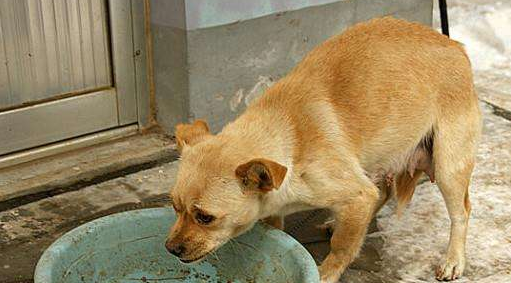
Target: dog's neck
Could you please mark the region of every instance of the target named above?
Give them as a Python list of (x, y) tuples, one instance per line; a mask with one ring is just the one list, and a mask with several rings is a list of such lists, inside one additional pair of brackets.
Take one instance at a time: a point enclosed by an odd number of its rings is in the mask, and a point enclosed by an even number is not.
[(248, 161), (254, 158), (264, 158), (278, 163), (286, 167), (287, 171), (284, 180), (279, 188), (265, 194), (261, 208), (260, 218), (264, 218), (273, 215), (279, 214), (282, 209), (295, 200), (293, 199), (290, 185), (293, 179), (294, 173), (294, 163), (293, 156), (295, 148), (296, 139), (293, 126), (290, 120), (285, 118), (285, 113), (280, 112), (279, 109), (270, 109), (266, 108), (264, 112), (258, 112), (258, 108), (249, 108), (248, 110), (234, 122), (226, 126), (220, 135), (226, 136), (232, 142), (237, 143), (234, 145), (242, 148), (238, 150), (243, 151), (244, 160), (239, 160), (240, 164)]

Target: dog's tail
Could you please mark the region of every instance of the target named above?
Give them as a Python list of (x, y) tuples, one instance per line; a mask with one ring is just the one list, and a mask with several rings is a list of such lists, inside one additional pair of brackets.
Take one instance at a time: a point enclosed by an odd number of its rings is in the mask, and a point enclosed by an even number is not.
[(398, 174), (395, 180), (395, 184), (397, 203), (397, 213), (400, 217), (404, 208), (411, 200), (415, 190), (418, 181), (422, 175), (422, 171), (415, 171), (412, 176), (405, 170)]

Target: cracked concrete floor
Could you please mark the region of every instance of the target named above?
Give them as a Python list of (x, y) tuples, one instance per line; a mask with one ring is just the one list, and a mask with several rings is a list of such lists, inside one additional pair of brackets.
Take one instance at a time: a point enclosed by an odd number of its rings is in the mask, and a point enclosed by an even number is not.
[[(111, 180), (76, 191), (66, 193), (20, 206), (16, 208), (0, 212), (0, 283), (31, 282), (34, 267), (43, 250), (65, 232), (85, 222), (112, 213), (136, 208), (160, 206), (168, 204), (167, 194), (173, 183), (178, 162), (167, 164)], [(448, 240), (448, 218), (439, 192), (434, 185), (425, 183), (419, 186), (412, 202), (402, 218), (398, 220), (393, 212), (393, 202), (381, 211), (371, 226), (362, 251), (357, 259), (344, 274), (341, 281), (366, 283), (387, 282), (434, 282), (432, 270), (441, 258)], [(494, 115), (495, 108), (483, 102), (482, 107), (485, 117), (483, 136), (471, 189), (473, 209), (468, 238), (468, 265), (465, 278), (459, 282), (511, 282), (511, 183), (511, 122), (502, 117), (502, 112), (511, 113), (504, 103)], [(286, 231), (301, 241), (318, 262), (328, 253), (328, 235), (314, 227), (327, 216), (324, 211), (312, 211), (289, 216), (286, 225)], [(481, 92), (484, 99), (491, 99), (493, 93), (498, 93), (498, 99), (510, 101), (511, 97), (492, 91), (492, 84), (487, 83)]]

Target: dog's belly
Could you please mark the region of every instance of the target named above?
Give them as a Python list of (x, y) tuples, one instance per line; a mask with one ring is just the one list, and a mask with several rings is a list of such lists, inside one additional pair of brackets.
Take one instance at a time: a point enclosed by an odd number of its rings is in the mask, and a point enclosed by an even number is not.
[(412, 177), (417, 172), (423, 172), (427, 174), (432, 182), (434, 182), (434, 175), (433, 158), (432, 154), (433, 150), (433, 141), (432, 136), (429, 134), (421, 140), (418, 145), (417, 145), (410, 150), (398, 151), (393, 155), (382, 156), (371, 164), (365, 168), (367, 175), (375, 184), (385, 182), (389, 186), (391, 185), (395, 176), (403, 172), (407, 173)]

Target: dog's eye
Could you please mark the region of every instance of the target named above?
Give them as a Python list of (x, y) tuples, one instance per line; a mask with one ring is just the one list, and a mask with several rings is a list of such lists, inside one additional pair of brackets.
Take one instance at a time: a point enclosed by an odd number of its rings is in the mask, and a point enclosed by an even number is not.
[(206, 214), (202, 212), (197, 212), (195, 216), (196, 219), (198, 223), (206, 225), (212, 222), (215, 218), (214, 216)]

